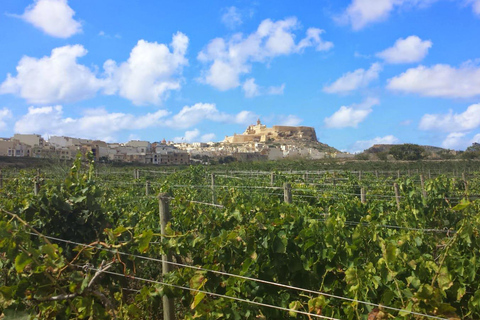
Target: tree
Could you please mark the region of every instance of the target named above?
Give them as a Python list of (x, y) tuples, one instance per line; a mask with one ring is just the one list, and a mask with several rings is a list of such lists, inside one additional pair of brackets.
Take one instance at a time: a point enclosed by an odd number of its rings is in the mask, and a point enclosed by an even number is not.
[(393, 155), (393, 157), (397, 160), (407, 160), (411, 161), (420, 160), (424, 158), (424, 154), (425, 150), (424, 148), (418, 145), (414, 144), (404, 144), (400, 145), (395, 145), (391, 147), (389, 153)]

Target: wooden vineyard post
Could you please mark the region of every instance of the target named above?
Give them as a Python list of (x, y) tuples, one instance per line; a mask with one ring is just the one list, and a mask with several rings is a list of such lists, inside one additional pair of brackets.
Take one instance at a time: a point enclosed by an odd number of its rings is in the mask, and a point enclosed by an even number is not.
[(215, 175), (213, 172), (211, 175), (211, 182), (212, 198), (212, 203), (214, 204), (216, 203), (215, 186)]
[(40, 177), (37, 175), (34, 179), (34, 195), (38, 195), (40, 188)]
[[(161, 193), (158, 195), (159, 203), (159, 211), (162, 240), (163, 241), (166, 230), (166, 226), (170, 220), (169, 203), (169, 195), (166, 193)], [(164, 320), (174, 320), (174, 300), (166, 295), (162, 297), (163, 304), (163, 308)], [(168, 273), (172, 270), (172, 265), (168, 263), (171, 259), (172, 256), (170, 250), (164, 255), (162, 255), (162, 275), (166, 275)]]
[(400, 170), (397, 170), (397, 178), (400, 179)]
[(285, 183), (284, 186), (284, 202), (287, 203), (291, 204), (292, 202), (292, 196), (291, 187), (290, 183)]
[(468, 200), (468, 181), (467, 183), (465, 172), (463, 172), (462, 175), (462, 179), (464, 184), (465, 194), (466, 199)]
[(400, 211), (400, 197), (399, 188), (397, 183), (394, 183), (394, 189), (396, 201), (398, 211), (399, 209)]
[(273, 188), (274, 185), (275, 179), (275, 174), (273, 171), (270, 176), (270, 184)]
[(146, 196), (149, 196), (150, 190), (150, 183), (147, 179), (145, 186), (145, 192)]
[(428, 179), (431, 179), (431, 171), (429, 168), (428, 173)]
[(360, 191), (361, 191), (361, 203), (365, 204), (366, 202), (366, 197), (365, 188), (362, 187)]
[(375, 174), (377, 180), (378, 178), (378, 170), (375, 170)]
[(1, 169), (0, 171), (0, 189), (4, 188), (3, 187), (3, 174)]
[(362, 171), (359, 171), (358, 174), (358, 180), (361, 181), (362, 179)]
[(422, 194), (425, 199), (427, 198), (427, 194), (425, 188), (425, 184), (423, 174), (420, 175), (420, 180), (421, 184)]
[(133, 175), (134, 179), (137, 179), (137, 174), (136, 170), (138, 169), (133, 169)]

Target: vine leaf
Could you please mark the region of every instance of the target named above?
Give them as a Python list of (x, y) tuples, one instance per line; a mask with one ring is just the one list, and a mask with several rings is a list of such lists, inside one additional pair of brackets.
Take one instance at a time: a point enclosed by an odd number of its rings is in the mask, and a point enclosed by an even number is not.
[(21, 252), (15, 259), (15, 268), (18, 273), (22, 273), (25, 267), (32, 262), (32, 260), (27, 253), (23, 252)]

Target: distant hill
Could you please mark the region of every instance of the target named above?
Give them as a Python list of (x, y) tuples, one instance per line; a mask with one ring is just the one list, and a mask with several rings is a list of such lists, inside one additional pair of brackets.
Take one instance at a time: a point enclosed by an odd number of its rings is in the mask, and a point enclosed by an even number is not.
[[(456, 151), (434, 146), (422, 145), (421, 146), (424, 150), (423, 155), (424, 153), (425, 158), (430, 159), (450, 159), (454, 157), (458, 154)], [(376, 144), (369, 148), (364, 151), (361, 155), (366, 155), (370, 157), (370, 159), (381, 158), (388, 157), (386, 156), (392, 157), (389, 154), (392, 147), (396, 145), (393, 144)]]
[[(395, 144), (376, 144), (371, 147), (365, 150), (364, 149), (364, 153), (368, 153), (373, 154), (381, 152), (389, 152), (391, 148)], [(453, 151), (451, 150), (439, 147), (424, 145), (420, 146), (423, 147), (427, 153), (431, 153), (448, 152)]]

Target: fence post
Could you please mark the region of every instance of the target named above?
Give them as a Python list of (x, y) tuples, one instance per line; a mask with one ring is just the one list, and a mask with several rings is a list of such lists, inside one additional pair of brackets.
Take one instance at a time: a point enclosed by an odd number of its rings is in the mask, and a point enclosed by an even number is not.
[(270, 178), (270, 183), (272, 187), (274, 186), (275, 178), (275, 174), (276, 173), (272, 172)]
[(425, 184), (423, 174), (420, 175), (420, 180), (421, 184), (422, 194), (425, 199), (427, 198), (427, 194), (425, 188)]
[(211, 182), (212, 198), (212, 203), (214, 204), (216, 203), (215, 186), (215, 175), (213, 172), (211, 175)]
[(292, 203), (292, 199), (291, 184), (289, 183), (285, 183), (284, 186), (284, 202), (291, 204)]
[(397, 209), (400, 210), (400, 197), (399, 188), (397, 183), (394, 183), (395, 198), (396, 198)]
[(38, 176), (37, 175), (34, 179), (34, 195), (38, 195), (40, 188), (40, 181), (39, 183), (40, 177)]
[(378, 180), (378, 170), (375, 170), (375, 175)]
[[(168, 193), (161, 193), (158, 195), (159, 203), (159, 211), (162, 240), (163, 241), (167, 224), (170, 220), (169, 203), (169, 197)], [(164, 320), (174, 320), (174, 300), (166, 295), (162, 297), (163, 304), (163, 308)], [(169, 251), (164, 255), (162, 255), (162, 275), (165, 275), (172, 270), (172, 265), (167, 262), (171, 262), (171, 252)]]
[(431, 179), (431, 171), (429, 168), (428, 173), (428, 179)]
[(149, 196), (150, 190), (150, 183), (147, 179), (145, 186), (145, 192), (146, 196)]
[(400, 179), (400, 170), (397, 170), (397, 178)]
[(366, 197), (365, 188), (362, 187), (360, 191), (361, 191), (361, 203), (365, 204), (366, 202)]
[(465, 196), (468, 201), (469, 200), (468, 197), (468, 181), (467, 183), (465, 172), (462, 173), (463, 184), (464, 182)]
[(358, 174), (358, 180), (361, 181), (362, 177), (362, 171), (359, 171)]

